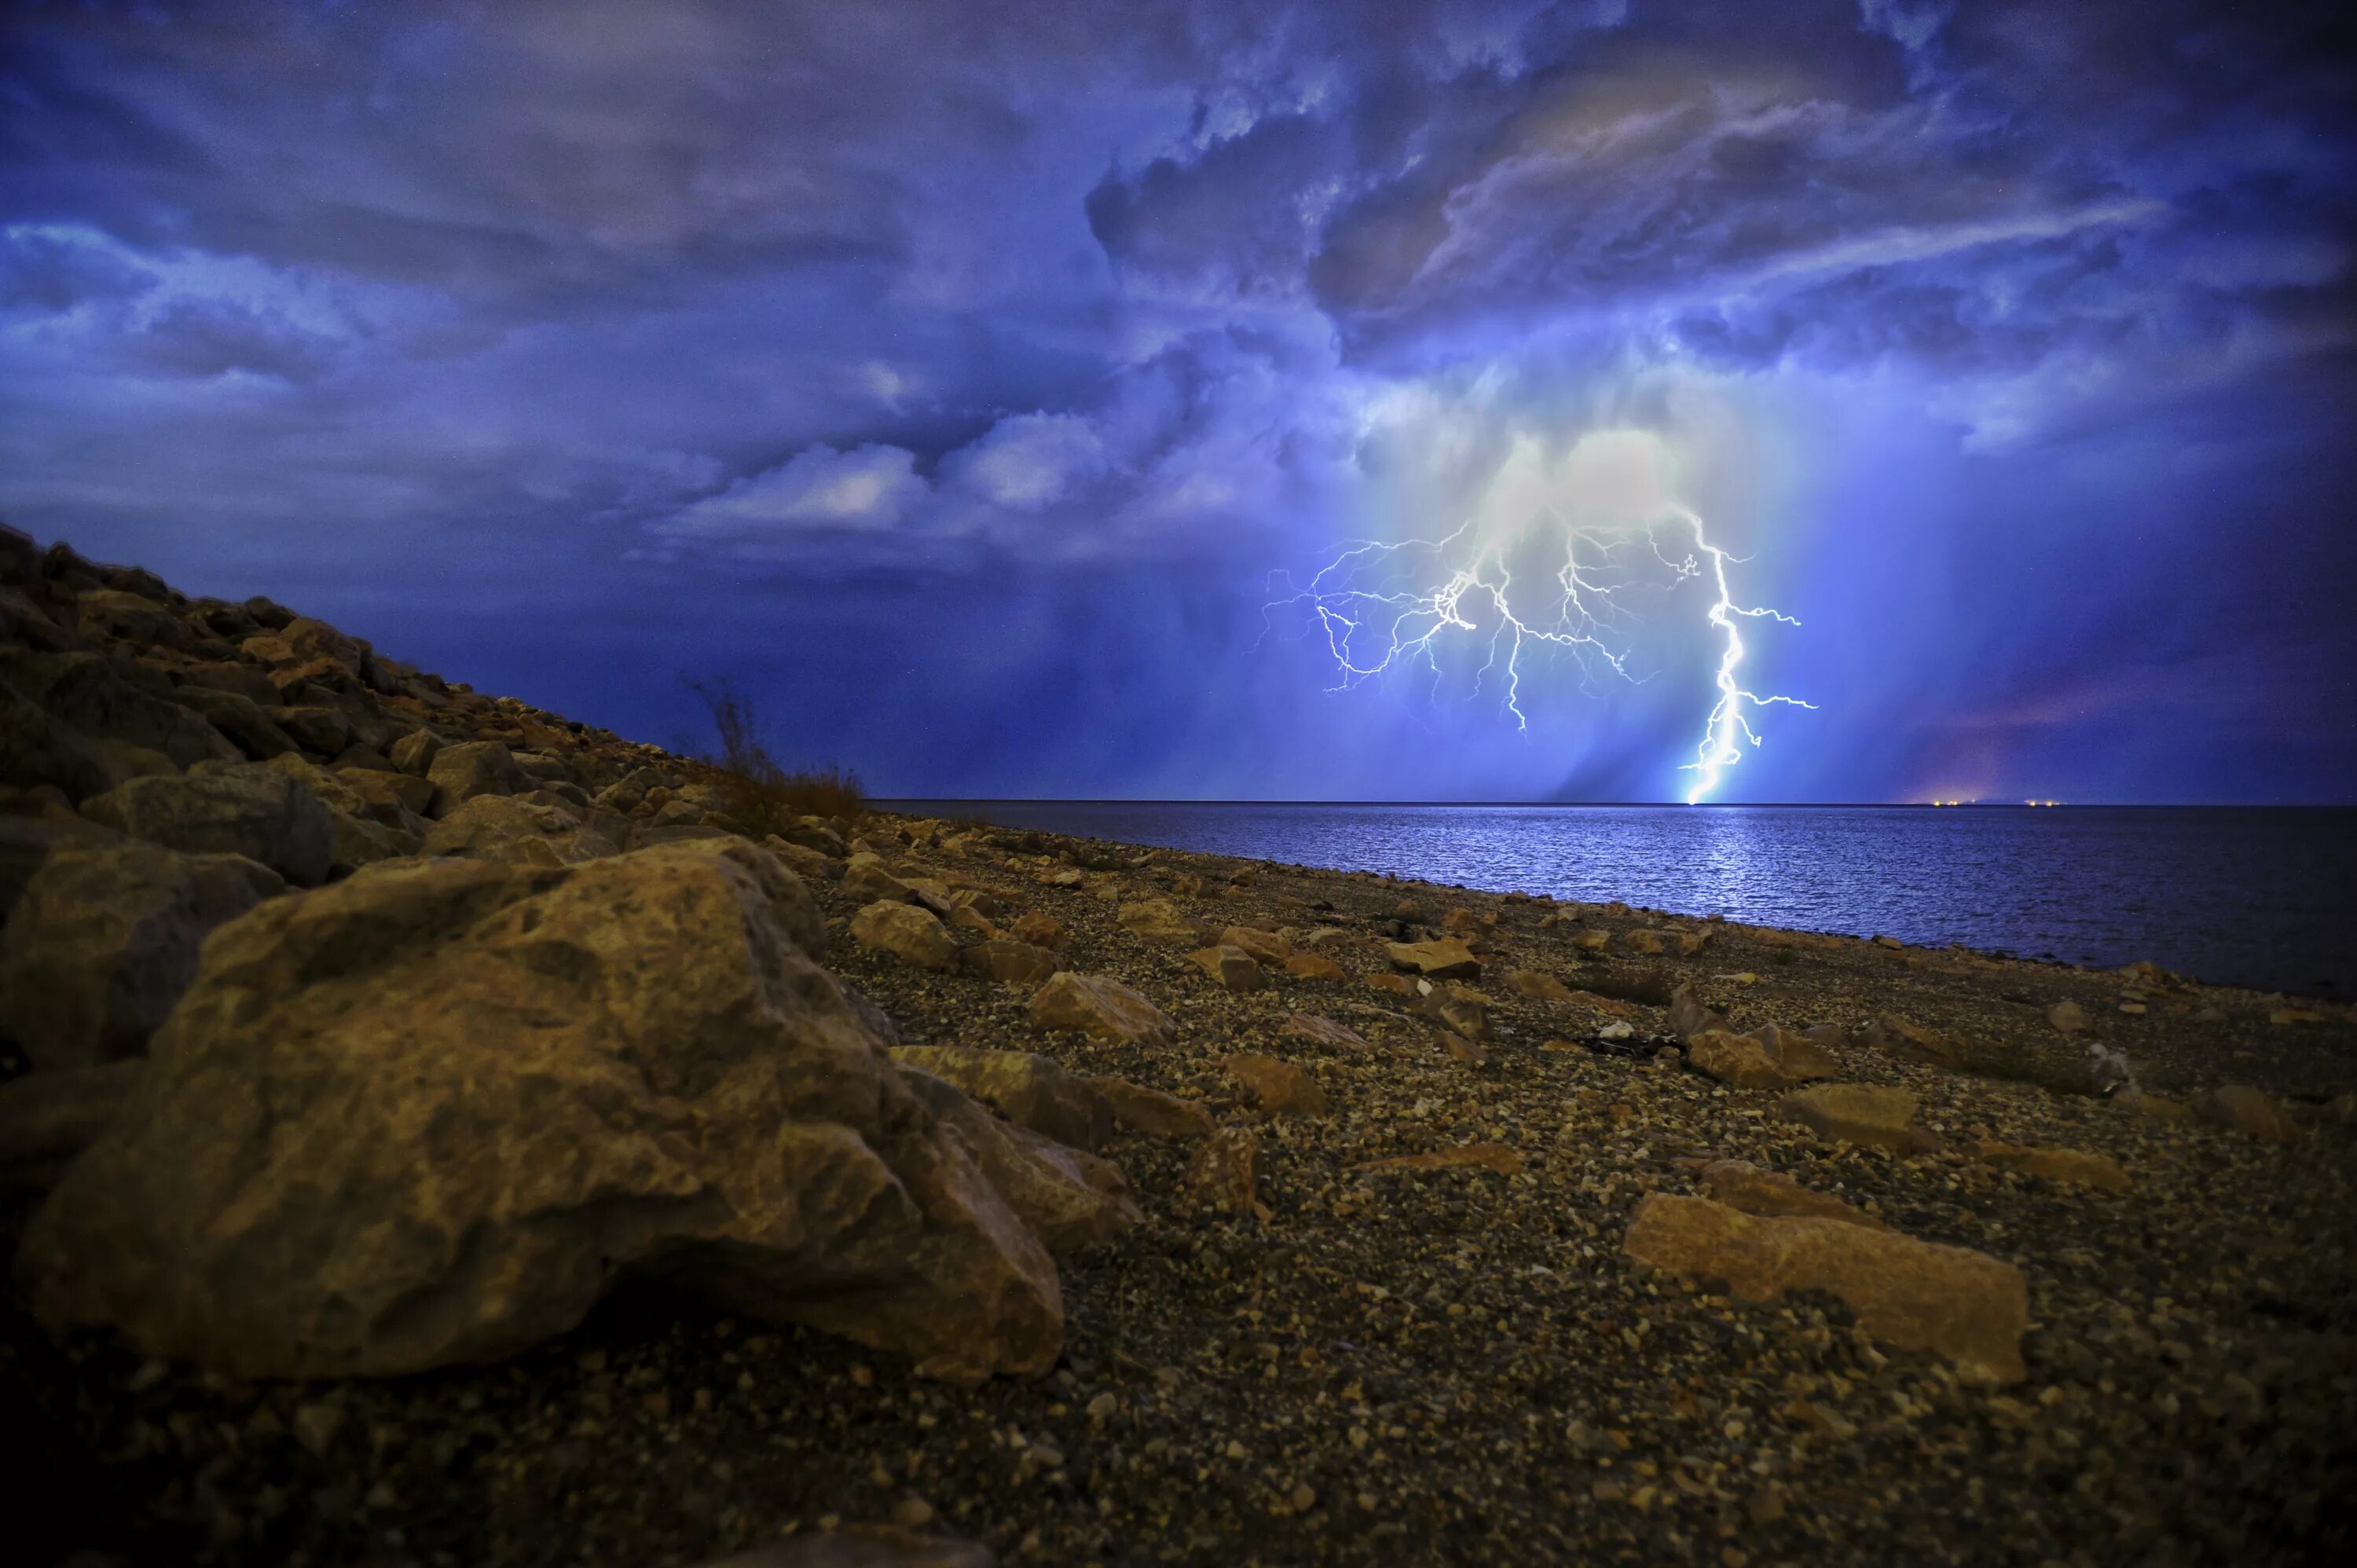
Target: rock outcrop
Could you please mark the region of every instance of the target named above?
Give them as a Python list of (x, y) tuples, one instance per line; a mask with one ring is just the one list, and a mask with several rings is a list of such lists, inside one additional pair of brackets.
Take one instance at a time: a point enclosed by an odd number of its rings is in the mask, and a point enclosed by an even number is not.
[(113, 1128), (77, 1161), (27, 1230), (18, 1272), (43, 1322), (112, 1325), (145, 1350), (249, 1378), (387, 1374), (504, 1355), (571, 1326), (625, 1270), (662, 1273), (764, 1317), (803, 1322), (913, 1356), (923, 1369), (954, 1378), (1045, 1370), (1062, 1340), (1059, 1283), (1039, 1239), (991, 1182), (938, 1099), (915, 1092), (798, 936), (817, 923), (802, 886), (749, 844), (673, 844), (572, 867), (527, 868), (452, 860), (369, 868), (337, 886), (262, 905), (207, 944), (197, 980), (152, 1045), (150, 1069)]

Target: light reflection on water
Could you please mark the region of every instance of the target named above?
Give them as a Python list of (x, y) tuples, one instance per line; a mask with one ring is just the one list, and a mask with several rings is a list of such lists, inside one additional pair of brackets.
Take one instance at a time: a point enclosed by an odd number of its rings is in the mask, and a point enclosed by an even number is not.
[(1801, 929), (1969, 946), (2108, 967), (2144, 958), (2212, 982), (2338, 995), (2357, 994), (2357, 923), (2351, 919), (2357, 810), (2216, 808), (1932, 809), (1903, 807), (1433, 806), (1149, 802), (885, 802), (894, 809), (963, 815), (1006, 825), (1331, 868), (1364, 869), (1497, 891), (1514, 889)]

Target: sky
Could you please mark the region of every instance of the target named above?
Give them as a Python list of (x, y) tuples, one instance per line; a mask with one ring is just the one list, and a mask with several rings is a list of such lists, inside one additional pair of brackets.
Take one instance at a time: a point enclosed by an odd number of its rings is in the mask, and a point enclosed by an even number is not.
[(2339, 6), (2133, 4), (1128, 3), (264, 3), (14, 5), (0, 14), (0, 518), (203, 594), (267, 594), (435, 671), (665, 745), (707, 738), (687, 681), (727, 677), (751, 696), (781, 757), (851, 767), (884, 796), (1413, 800), (2357, 801), (2357, 80)]

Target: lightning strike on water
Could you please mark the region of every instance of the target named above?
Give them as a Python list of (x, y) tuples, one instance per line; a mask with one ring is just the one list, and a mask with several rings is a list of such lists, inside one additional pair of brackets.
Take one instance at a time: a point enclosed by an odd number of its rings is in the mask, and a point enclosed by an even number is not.
[[(1583, 441), (1553, 476), (1525, 472), (1518, 484), (1499, 483), (1477, 514), (1440, 539), (1354, 542), (1318, 572), (1300, 594), (1269, 606), (1307, 606), (1315, 615), (1340, 675), (1338, 691), (1405, 667), (1424, 666), (1437, 687), (1444, 673), (1436, 650), (1453, 636), (1487, 643), (1475, 690), (1495, 675), (1502, 683), (1501, 704), (1526, 736), (1530, 723), (1521, 703), (1525, 652), (1563, 650), (1580, 661), (1585, 680), (1602, 671), (1633, 682), (1622, 633), (1633, 618), (1625, 601), (1639, 592), (1660, 592), (1699, 578), (1713, 593), (1706, 622), (1720, 635), (1715, 699), (1693, 761), (1679, 769), (1697, 775), (1684, 800), (1692, 805), (1712, 795), (1749, 746), (1761, 746), (1749, 710), (1774, 705), (1813, 708), (1803, 699), (1749, 691), (1737, 676), (1748, 652), (1738, 625), (1745, 618), (1800, 624), (1775, 610), (1737, 604), (1728, 578), (1729, 553), (1711, 542), (1701, 516), (1663, 498), (1653, 467), (1658, 456), (1652, 438), (1632, 434), (1604, 438), (1622, 445), (1602, 466), (1579, 461), (1598, 438)], [(1546, 550), (1545, 532), (1560, 532), (1560, 558), (1546, 575), (1553, 585), (1536, 611), (1516, 609), (1514, 560)], [(1592, 496), (1564, 493), (1598, 476), (1617, 490), (1598, 510)], [(1626, 458), (1632, 440), (1641, 458), (1633, 485)], [(1532, 468), (1526, 450), (1507, 465)], [(1664, 549), (1664, 533), (1684, 551)], [(1646, 556), (1669, 574), (1650, 570)]]

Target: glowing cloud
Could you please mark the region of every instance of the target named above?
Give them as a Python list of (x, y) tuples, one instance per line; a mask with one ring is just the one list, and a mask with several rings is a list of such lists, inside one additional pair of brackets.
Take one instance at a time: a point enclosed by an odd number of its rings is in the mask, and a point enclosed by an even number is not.
[(1705, 620), (1717, 634), (1716, 700), (1706, 719), (1685, 800), (1695, 804), (1713, 793), (1749, 745), (1761, 745), (1749, 711), (1770, 705), (1813, 706), (1801, 699), (1750, 692), (1738, 676), (1747, 653), (1738, 623), (1758, 618), (1799, 624), (1771, 609), (1737, 604), (1727, 573), (1735, 559), (1711, 541), (1701, 515), (1675, 500), (1668, 474), (1670, 456), (1659, 436), (1641, 430), (1591, 432), (1556, 456), (1533, 437), (1518, 438), (1466, 520), (1439, 539), (1354, 542), (1318, 572), (1302, 592), (1268, 607), (1304, 607), (1314, 615), (1347, 688), (1371, 677), (1419, 664), (1441, 680), (1440, 646), (1458, 637), (1485, 650), (1475, 689), (1495, 675), (1502, 682), (1502, 705), (1525, 735), (1530, 720), (1521, 703), (1526, 652), (1568, 651), (1587, 677), (1601, 670), (1631, 681), (1625, 633), (1633, 619), (1627, 601), (1639, 590), (1665, 591), (1697, 579), (1711, 595)]

